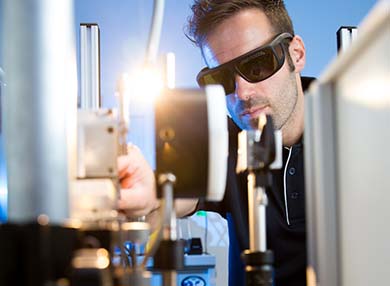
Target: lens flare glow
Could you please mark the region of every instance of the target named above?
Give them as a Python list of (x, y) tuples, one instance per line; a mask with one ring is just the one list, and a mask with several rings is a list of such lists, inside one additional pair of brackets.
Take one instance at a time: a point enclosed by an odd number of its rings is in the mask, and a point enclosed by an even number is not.
[(160, 71), (156, 68), (150, 67), (145, 67), (130, 75), (128, 79), (129, 83), (129, 90), (131, 101), (135, 101), (141, 103), (153, 103), (160, 94), (163, 88), (164, 84), (163, 78)]

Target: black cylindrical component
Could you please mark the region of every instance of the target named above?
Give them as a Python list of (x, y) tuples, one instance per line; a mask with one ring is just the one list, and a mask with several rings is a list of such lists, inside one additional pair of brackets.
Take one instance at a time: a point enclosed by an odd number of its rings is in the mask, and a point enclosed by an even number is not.
[(179, 240), (175, 241), (169, 240), (163, 240), (160, 244), (158, 249), (154, 257), (154, 263), (153, 270), (160, 271), (176, 270), (180, 270), (184, 269), (184, 247), (185, 243), (184, 240)]
[(256, 177), (255, 187), (272, 187), (272, 175), (269, 169), (265, 170), (262, 170), (258, 171), (255, 173)]
[[(175, 198), (183, 198), (206, 197), (208, 186), (208, 166), (209, 146), (208, 119), (206, 94), (198, 91), (190, 90), (167, 90), (156, 103), (155, 111), (156, 163), (156, 172), (157, 176), (166, 173), (171, 173), (175, 175), (177, 179), (175, 183)], [(160, 199), (163, 196), (160, 187), (157, 194)]]
[(262, 252), (257, 251), (253, 252), (249, 250), (245, 250), (241, 255), (241, 259), (242, 259), (245, 265), (245, 286), (272, 286), (274, 281), (273, 272), (273, 263), (274, 259), (273, 252), (269, 250)]
[(103, 229), (102, 227), (101, 229), (95, 228), (97, 229), (88, 229), (79, 231), (79, 237), (80, 243), (79, 247), (84, 248), (103, 248), (109, 251), (111, 251), (116, 242), (118, 238), (118, 233), (108, 228)]
[(112, 285), (111, 281), (110, 280), (111, 277), (108, 269), (89, 268), (85, 269), (84, 268), (82, 269), (73, 269), (70, 280), (71, 282), (71, 286), (99, 286)]
[(78, 238), (77, 229), (69, 228), (53, 225), (40, 225), (36, 223), (28, 224), (8, 224), (0, 225), (0, 285), (27, 286), (39, 286), (52, 284), (59, 279), (64, 278), (68, 278), (72, 253), (76, 249)]

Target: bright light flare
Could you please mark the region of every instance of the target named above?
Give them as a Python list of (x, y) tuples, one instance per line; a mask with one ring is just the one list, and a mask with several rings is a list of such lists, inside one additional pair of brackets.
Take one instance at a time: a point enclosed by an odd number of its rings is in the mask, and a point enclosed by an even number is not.
[(135, 101), (141, 103), (154, 103), (156, 99), (161, 93), (164, 86), (163, 78), (161, 73), (158, 69), (150, 67), (145, 67), (133, 73), (128, 79), (128, 86), (130, 94), (131, 101)]

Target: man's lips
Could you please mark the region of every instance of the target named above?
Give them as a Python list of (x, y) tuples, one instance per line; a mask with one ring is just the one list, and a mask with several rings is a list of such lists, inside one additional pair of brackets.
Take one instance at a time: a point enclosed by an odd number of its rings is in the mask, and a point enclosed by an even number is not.
[(241, 117), (245, 117), (246, 116), (252, 118), (250, 119), (257, 118), (262, 113), (267, 113), (269, 110), (268, 105), (264, 105), (266, 106), (257, 107), (253, 107), (245, 110), (241, 113)]

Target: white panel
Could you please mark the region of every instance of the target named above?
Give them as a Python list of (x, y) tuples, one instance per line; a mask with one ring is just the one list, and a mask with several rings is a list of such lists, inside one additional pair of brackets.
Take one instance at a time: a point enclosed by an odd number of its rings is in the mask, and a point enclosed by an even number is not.
[(226, 184), (228, 150), (228, 132), (226, 116), (226, 105), (224, 89), (219, 85), (209, 85), (205, 88), (207, 99), (207, 107), (209, 139), (209, 151), (208, 174), (208, 183), (207, 200), (212, 201), (221, 201), (224, 196)]
[(342, 285), (384, 285), (390, 263), (390, 229), (389, 225), (390, 215), (389, 207), (390, 201), (390, 182), (389, 178), (390, 164), (389, 145), (390, 139), (390, 66), (389, 50), (390, 36), (390, 23), (388, 19), (386, 28), (377, 32), (377, 38), (370, 41), (370, 46), (360, 52), (358, 57), (339, 78), (336, 85), (337, 102), (338, 140), (338, 164), (339, 212), (341, 235), (341, 266), (343, 270)]

